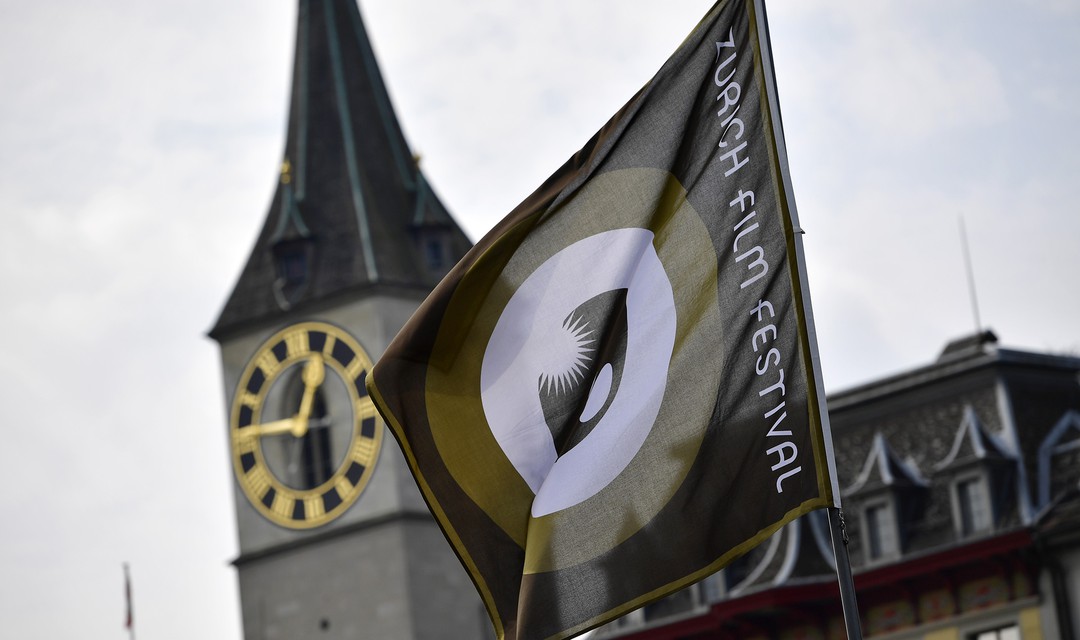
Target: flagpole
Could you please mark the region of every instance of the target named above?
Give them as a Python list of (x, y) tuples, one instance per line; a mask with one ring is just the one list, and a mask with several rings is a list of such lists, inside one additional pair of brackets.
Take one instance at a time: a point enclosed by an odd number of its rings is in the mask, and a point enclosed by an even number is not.
[(848, 541), (842, 509), (835, 507), (827, 509), (833, 550), (836, 563), (836, 569), (841, 598), (845, 627), (849, 640), (861, 640), (862, 636), (861, 627), (861, 622), (857, 606), (856, 595), (847, 548)]
[(830, 423), (825, 395), (805, 262), (802, 236), (804, 232), (800, 227), (789, 172), (777, 91), (773, 70), (772, 55), (764, 0), (753, 0), (760, 45), (761, 63), (770, 118), (773, 128), (775, 146), (785, 202), (794, 232), (794, 250), (808, 344), (811, 371), (814, 378), (814, 392), (817, 403), (834, 505), (827, 509), (834, 557), (847, 640), (862, 640), (861, 622), (847, 548), (847, 538), (836, 471)]

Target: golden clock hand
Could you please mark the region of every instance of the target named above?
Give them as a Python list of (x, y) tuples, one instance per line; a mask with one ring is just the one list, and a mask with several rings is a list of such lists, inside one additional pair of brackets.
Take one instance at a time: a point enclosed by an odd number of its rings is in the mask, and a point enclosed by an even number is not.
[(238, 430), (240, 435), (246, 437), (252, 436), (259, 437), (293, 432), (295, 428), (296, 417), (288, 418), (260, 424), (254, 424), (243, 427)]
[(315, 354), (305, 366), (302, 375), (305, 388), (298, 414), (290, 418), (282, 419), (260, 424), (253, 424), (239, 429), (240, 435), (246, 437), (259, 437), (289, 433), (298, 438), (303, 436), (308, 431), (308, 423), (316, 389), (323, 381), (325, 377), (324, 364), (320, 354)]
[(302, 373), (302, 379), (305, 385), (304, 394), (302, 398), (300, 408), (292, 428), (292, 435), (299, 438), (306, 434), (310, 415), (314, 399), (315, 390), (321, 385), (325, 378), (325, 371), (324, 364), (321, 354), (315, 353), (305, 366)]

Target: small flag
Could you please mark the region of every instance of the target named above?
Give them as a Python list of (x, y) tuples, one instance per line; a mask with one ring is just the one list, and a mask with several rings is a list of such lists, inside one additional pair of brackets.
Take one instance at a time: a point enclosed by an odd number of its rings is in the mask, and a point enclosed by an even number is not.
[(128, 563), (123, 564), (125, 584), (124, 591), (125, 595), (126, 611), (124, 628), (128, 630), (133, 630), (133, 610), (130, 573)]
[(768, 65), (763, 16), (753, 0), (721, 0), (646, 86), (558, 171), (475, 246), (423, 303), (375, 367), (367, 388), (396, 436), (433, 514), (473, 579), (501, 639), (569, 638), (709, 576), (803, 513), (835, 505), (829, 449), (820, 414), (810, 338), (783, 149)]

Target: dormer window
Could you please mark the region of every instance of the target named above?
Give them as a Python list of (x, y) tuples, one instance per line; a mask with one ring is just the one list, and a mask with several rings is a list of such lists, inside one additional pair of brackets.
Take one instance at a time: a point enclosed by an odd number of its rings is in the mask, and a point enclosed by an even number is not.
[(311, 278), (314, 254), (314, 240), (309, 236), (279, 240), (273, 244), (271, 250), (277, 276), (273, 284), (275, 298), (282, 309), (287, 310), (298, 300), (305, 290)]
[(1007, 445), (984, 428), (971, 406), (965, 408), (963, 418), (948, 456), (937, 465), (937, 470), (949, 481), (954, 526), (957, 536), (963, 538), (989, 533), (993, 530), (1006, 503), (1015, 493), (1013, 489), (1016, 475), (1016, 458)]
[(278, 275), (284, 286), (295, 286), (303, 283), (307, 279), (309, 271), (309, 242), (304, 239), (298, 240), (280, 241), (274, 245), (273, 250)]
[(964, 537), (991, 529), (992, 525), (991, 507), (984, 477), (976, 476), (958, 480), (955, 485), (956, 500), (961, 533)]
[(300, 208), (300, 197), (294, 191), (292, 165), (287, 157), (283, 162), (281, 173), (279, 216), (275, 230), (270, 238), (270, 250), (276, 275), (273, 285), (274, 298), (282, 310), (287, 310), (298, 301), (306, 289), (313, 269), (314, 247), (314, 239), (303, 218)]
[(429, 275), (436, 280), (443, 278), (456, 261), (453, 251), (453, 241), (452, 228), (444, 224), (427, 223), (413, 227), (415, 246)]
[(868, 558), (873, 561), (880, 560), (897, 556), (899, 552), (895, 514), (889, 502), (880, 502), (866, 506), (864, 510), (864, 518), (865, 540), (868, 552)]
[(447, 266), (447, 261), (445, 243), (443, 237), (428, 237), (425, 242), (425, 254), (429, 269), (434, 272), (440, 271)]
[(855, 483), (845, 491), (846, 496), (860, 513), (859, 523), (863, 563), (876, 563), (897, 558), (903, 553), (904, 541), (907, 534), (904, 525), (916, 518), (924, 507), (928, 483), (912, 460), (902, 460), (894, 453), (882, 434), (877, 433), (862, 469)]

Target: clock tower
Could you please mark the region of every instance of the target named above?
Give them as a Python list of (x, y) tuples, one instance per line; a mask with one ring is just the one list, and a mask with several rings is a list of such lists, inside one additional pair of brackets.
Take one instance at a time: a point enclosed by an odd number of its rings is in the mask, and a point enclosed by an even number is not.
[(273, 200), (249, 258), (209, 335), (220, 344), (240, 554), (234, 561), (239, 579), (244, 636), (247, 640), (367, 638), (393, 640), (484, 637), (489, 624), (475, 590), (424, 504), (401, 453), (373, 409), (364, 384), (371, 366), (433, 286), (471, 245), (430, 187), (408, 148), (392, 108), (355, 0), (299, 0), (294, 70), (285, 148)]

